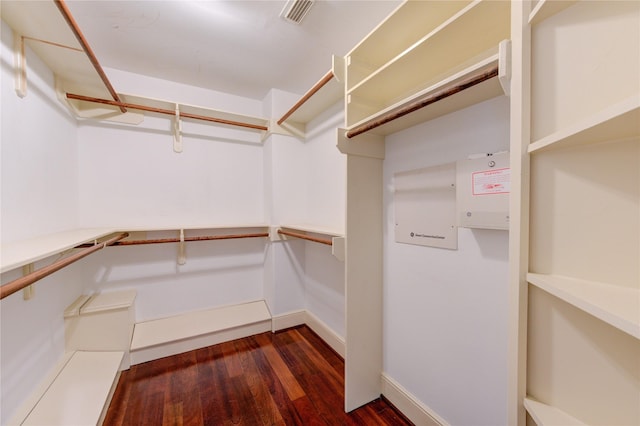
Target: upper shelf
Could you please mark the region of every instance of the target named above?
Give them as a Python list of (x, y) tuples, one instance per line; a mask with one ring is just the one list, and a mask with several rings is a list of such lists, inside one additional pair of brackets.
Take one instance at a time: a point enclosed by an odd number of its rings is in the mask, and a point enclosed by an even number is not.
[(1, 251), (2, 254), (0, 272), (8, 271), (37, 261), (55, 254), (61, 253), (78, 245), (96, 240), (116, 232), (116, 229), (106, 228), (88, 228), (86, 229), (76, 229), (42, 236), (25, 240), (2, 244)]
[(334, 55), (332, 58), (332, 69), (308, 91), (279, 119), (277, 123), (286, 127), (288, 124), (299, 127), (306, 124), (328, 108), (344, 97), (344, 58), (338, 57)]
[(558, 13), (576, 3), (577, 0), (538, 0), (538, 1), (532, 10), (529, 16), (529, 25), (535, 25)]
[[(378, 119), (380, 115), (404, 105), (456, 79), (460, 81), (477, 72), (482, 72), (492, 61), (494, 66), (499, 61), (499, 44), (510, 37), (510, 2), (479, 1), (468, 2), (405, 2), (347, 55), (346, 125), (349, 130)], [(509, 67), (507, 61), (500, 71), (504, 80)], [(493, 85), (500, 90), (491, 91), (490, 98), (503, 93), (499, 85)], [(462, 102), (463, 107), (468, 106), (470, 102)], [(487, 99), (486, 95), (478, 98)]]
[(531, 143), (528, 149), (530, 153), (540, 152), (546, 149), (607, 141), (627, 139), (640, 136), (640, 94), (636, 94), (628, 98), (574, 124)]
[(558, 408), (541, 403), (530, 398), (524, 398), (524, 405), (527, 411), (531, 416), (536, 424), (539, 426), (553, 426), (557, 425), (570, 426), (585, 426), (585, 423), (578, 420), (559, 409)]
[(631, 288), (555, 275), (528, 273), (527, 278), (528, 282), (542, 289), (576, 307), (634, 337), (640, 340), (640, 289)]

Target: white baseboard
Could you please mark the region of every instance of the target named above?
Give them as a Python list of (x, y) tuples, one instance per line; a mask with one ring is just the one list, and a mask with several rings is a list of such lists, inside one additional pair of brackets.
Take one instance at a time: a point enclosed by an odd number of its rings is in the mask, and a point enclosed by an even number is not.
[(306, 310), (298, 310), (272, 317), (273, 332), (296, 326), (305, 324), (313, 331), (338, 354), (343, 358), (345, 357), (345, 340), (335, 332), (315, 315)]
[(417, 426), (449, 426), (447, 422), (431, 409), (418, 400), (418, 399), (385, 373), (382, 373), (381, 377), (382, 387), (382, 394), (402, 413)]

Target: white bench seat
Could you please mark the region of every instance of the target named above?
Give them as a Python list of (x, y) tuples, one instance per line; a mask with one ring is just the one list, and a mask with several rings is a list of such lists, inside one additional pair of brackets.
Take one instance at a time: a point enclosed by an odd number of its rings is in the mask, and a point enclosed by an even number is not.
[(21, 424), (26, 425), (50, 426), (61, 425), (100, 425), (103, 421), (118, 380), (124, 353), (115, 351), (111, 352), (91, 352), (77, 351), (68, 356), (49, 384), (44, 386), (44, 393), (37, 397), (37, 401)]

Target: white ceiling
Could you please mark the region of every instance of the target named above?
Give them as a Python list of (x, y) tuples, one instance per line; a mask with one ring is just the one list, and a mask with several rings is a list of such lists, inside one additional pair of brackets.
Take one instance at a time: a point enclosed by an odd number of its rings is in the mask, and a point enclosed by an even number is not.
[(401, 0), (317, 0), (299, 26), (279, 17), (286, 0), (252, 0), (174, 1), (141, 0), (107, 1), (67, 0), (67, 4), (98, 59), (103, 66), (262, 100), (271, 88), (303, 94), (331, 68), (331, 54), (343, 56), (367, 34), (399, 4)]

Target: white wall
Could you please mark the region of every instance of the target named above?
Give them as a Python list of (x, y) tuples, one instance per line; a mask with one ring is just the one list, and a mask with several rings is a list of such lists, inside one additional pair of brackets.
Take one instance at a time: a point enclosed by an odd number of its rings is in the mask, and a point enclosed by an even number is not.
[[(77, 226), (77, 145), (75, 120), (57, 100), (53, 88), (53, 75), (31, 51), (27, 48), (28, 95), (20, 99), (14, 91), (13, 40), (11, 29), (2, 21), (1, 70), (0, 78), (1, 94), (1, 213), (1, 238), (3, 243), (51, 233)], [(62, 312), (82, 290), (80, 281), (74, 278), (81, 273), (81, 267), (77, 264), (35, 283), (35, 299), (23, 301), (22, 292), (18, 292), (0, 301), (1, 342), (0, 347), (0, 423), (5, 424), (23, 399), (27, 396), (49, 370), (62, 358), (64, 351), (64, 332)], [(1, 279), (3, 284), (20, 277), (21, 270), (3, 273)], [(53, 258), (37, 262), (35, 268), (50, 264)]]
[(451, 425), (506, 425), (507, 401), (507, 305), (508, 231), (458, 229), (458, 251), (396, 243), (394, 239), (393, 180), (394, 173), (442, 164), (466, 158), (470, 154), (508, 150), (508, 98), (497, 98), (394, 134), (387, 137), (384, 167), (384, 203), (385, 207), (384, 250), (384, 353), (384, 372)]

